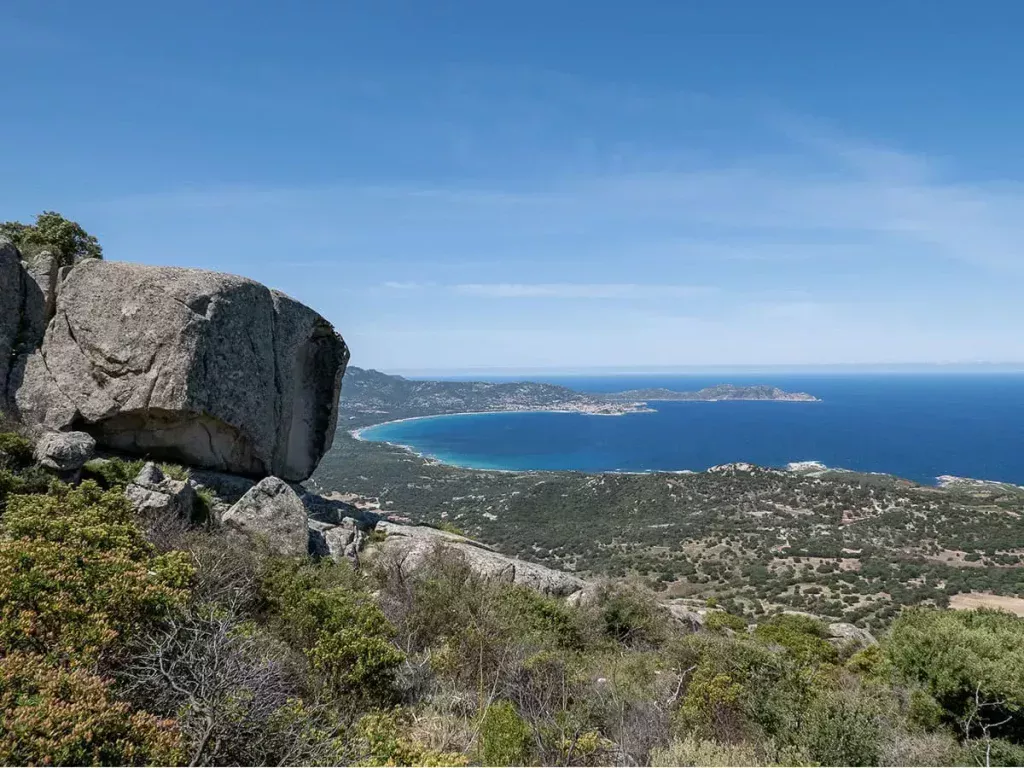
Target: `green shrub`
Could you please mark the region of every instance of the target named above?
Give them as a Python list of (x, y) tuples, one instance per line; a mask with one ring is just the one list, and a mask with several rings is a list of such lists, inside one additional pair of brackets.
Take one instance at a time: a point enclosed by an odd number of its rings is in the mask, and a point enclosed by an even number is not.
[(651, 766), (697, 766), (711, 768), (727, 768), (731, 766), (763, 766), (769, 764), (756, 746), (750, 743), (724, 744), (714, 741), (688, 736), (681, 740), (675, 741), (667, 747), (655, 750), (652, 754)]
[(888, 660), (902, 678), (919, 684), (943, 706), (948, 721), (955, 724), (965, 722), (969, 716), (972, 724), (963, 734), (968, 737), (977, 736), (982, 724), (992, 724), (1011, 718), (991, 735), (1020, 734), (1019, 713), (1024, 706), (1024, 620), (1011, 614), (993, 610), (955, 611), (922, 608), (906, 610), (894, 624), (883, 647)]
[(22, 467), (30, 465), (34, 460), (32, 443), (24, 437), (14, 432), (1, 432), (0, 437), (0, 467)]
[(78, 223), (69, 220), (55, 212), (47, 211), (38, 215), (34, 225), (27, 225), (16, 222), (0, 222), (0, 236), (9, 238), (22, 253), (23, 257), (30, 258), (44, 250), (49, 250), (57, 256), (62, 266), (68, 266), (89, 258), (102, 258), (102, 250), (96, 238), (85, 231)]
[(603, 631), (606, 636), (625, 645), (636, 648), (648, 648), (657, 647), (666, 640), (670, 633), (667, 616), (651, 595), (632, 588), (616, 590), (605, 596), (600, 608)]
[(50, 488), (59, 486), (59, 482), (49, 473), (40, 467), (34, 466), (18, 471), (7, 469), (0, 467), (0, 514), (4, 511), (8, 497), (13, 494), (39, 494), (46, 493)]
[(481, 717), (479, 725), (478, 748), (480, 763), (487, 766), (516, 766), (530, 764), (533, 744), (531, 728), (518, 713), (514, 705), (507, 701), (499, 701), (488, 706)]
[(131, 708), (113, 697), (109, 682), (84, 669), (67, 668), (35, 654), (16, 653), (0, 654), (0, 765), (176, 765), (183, 758), (180, 738), (174, 723)]
[(128, 460), (117, 458), (104, 459), (100, 458), (88, 461), (83, 468), (83, 478), (96, 480), (105, 489), (122, 488), (132, 482), (142, 470), (145, 464), (145, 460)]
[(728, 613), (724, 611), (716, 610), (707, 613), (704, 618), (704, 628), (709, 631), (719, 631), (724, 629), (728, 629), (737, 632), (742, 632), (746, 630), (747, 624), (745, 620), (740, 617)]
[(784, 648), (803, 664), (810, 665), (825, 663), (835, 663), (838, 659), (838, 651), (825, 638), (828, 631), (822, 622), (810, 617), (794, 614), (778, 614), (757, 626), (753, 634), (758, 639), (766, 643), (775, 644)]
[(466, 535), (459, 527), (446, 520), (439, 521), (435, 527), (439, 530), (456, 535), (465, 537)]
[(406, 657), (392, 643), (394, 629), (347, 563), (320, 562), (314, 563), (303, 560), (276, 560), (271, 562), (262, 580), (263, 597), (274, 614), (274, 623), (281, 635), (291, 644), (304, 652), (311, 665), (311, 674), (317, 686), (343, 700), (349, 708), (370, 703), (387, 704), (397, 696), (394, 687), (396, 670)]
[(59, 487), (48, 495), (9, 496), (0, 536), (0, 654), (20, 650), (88, 662), (119, 641), (131, 638), (185, 600), (192, 571), (184, 552), (156, 556), (135, 521), (127, 500), (117, 491), (103, 492), (96, 484), (86, 480), (79, 488)]
[(515, 633), (523, 640), (529, 639), (545, 647), (557, 647), (571, 649), (582, 649), (586, 641), (580, 613), (563, 602), (543, 595), (527, 587), (492, 582), (484, 589), (495, 603), (496, 613), (504, 631)]
[(356, 737), (349, 746), (351, 764), (373, 766), (465, 766), (468, 761), (460, 754), (431, 750), (416, 742), (408, 734), (411, 717), (404, 709), (364, 715), (359, 721), (356, 728)]
[(797, 742), (814, 761), (822, 765), (867, 766), (880, 764), (883, 737), (897, 716), (894, 704), (887, 691), (873, 693), (857, 685), (855, 681), (847, 681), (847, 685), (837, 689), (825, 688), (819, 689), (809, 703), (803, 725), (795, 735)]
[(190, 475), (187, 467), (177, 464), (161, 462), (158, 466), (165, 476), (173, 480), (184, 482), (188, 481)]

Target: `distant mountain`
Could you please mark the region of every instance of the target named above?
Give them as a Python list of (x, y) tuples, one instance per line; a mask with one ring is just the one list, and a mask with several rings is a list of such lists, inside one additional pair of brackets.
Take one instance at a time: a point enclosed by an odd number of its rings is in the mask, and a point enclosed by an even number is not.
[(664, 388), (650, 388), (630, 390), (607, 395), (608, 399), (621, 400), (664, 400), (713, 401), (727, 400), (818, 401), (815, 396), (801, 392), (791, 393), (776, 387), (765, 385), (737, 385), (723, 384), (704, 388), (698, 391), (677, 391)]
[(375, 415), (384, 420), (420, 415), (468, 412), (542, 410), (566, 410), (579, 412), (612, 414), (640, 410), (639, 406), (625, 403), (621, 397), (612, 402), (606, 397), (578, 392), (562, 386), (533, 382), (509, 382), (421, 381), (350, 366), (344, 376), (341, 403), (342, 413), (350, 419)]
[(741, 386), (725, 384), (705, 388), (693, 393), (662, 388), (638, 389), (615, 393), (584, 393), (562, 386), (537, 382), (421, 381), (350, 365), (343, 380), (341, 403), (341, 418), (348, 428), (408, 417), (469, 412), (520, 411), (534, 410), (575, 412), (608, 415), (647, 411), (645, 401), (672, 400), (690, 400), (707, 401), (732, 400), (817, 401), (815, 397), (806, 393), (791, 393), (766, 385)]

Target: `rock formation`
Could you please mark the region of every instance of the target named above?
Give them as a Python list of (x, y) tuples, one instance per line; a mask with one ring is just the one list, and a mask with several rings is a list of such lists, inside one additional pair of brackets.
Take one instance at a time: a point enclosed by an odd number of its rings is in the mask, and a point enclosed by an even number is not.
[[(28, 350), (2, 371), (9, 401), (24, 423), (46, 430), (81, 430), (94, 436), (101, 447), (259, 478), (272, 475), (288, 480), (307, 479), (333, 440), (342, 378), (349, 354), (343, 341), (320, 315), (288, 297), (245, 278), (197, 270), (89, 260), (76, 265), (58, 285), (57, 272), (44, 260), (22, 269), (10, 244), (0, 245), (0, 359), (7, 366), (20, 334), (29, 338)], [(32, 345), (41, 315), (46, 334)]]
[(258, 540), (262, 540), (272, 553), (284, 556), (299, 556), (307, 554), (309, 545), (308, 517), (305, 507), (296, 492), (286, 483), (275, 477), (268, 477), (253, 487), (223, 516), (222, 524), (230, 532), (236, 532)]
[(191, 484), (186, 481), (168, 478), (154, 462), (148, 462), (133, 481), (125, 489), (126, 496), (136, 512), (148, 516), (162, 516), (187, 520), (191, 518), (196, 502), (196, 494)]
[[(8, 240), (0, 239), (0, 390), (6, 390), (6, 383), (9, 375), (10, 363), (19, 336), (22, 313), (23, 293), (22, 283), (24, 273), (20, 263), (20, 257), (17, 250)], [(4, 392), (0, 391), (0, 406), (3, 406)]]
[(412, 574), (428, 563), (431, 552), (440, 547), (464, 558), (471, 571), (480, 576), (529, 587), (545, 594), (563, 596), (577, 592), (585, 586), (584, 581), (568, 573), (500, 554), (480, 543), (461, 536), (425, 526), (411, 526), (382, 521), (376, 525), (375, 532), (386, 537), (379, 546), (379, 555), (400, 567), (405, 574)]

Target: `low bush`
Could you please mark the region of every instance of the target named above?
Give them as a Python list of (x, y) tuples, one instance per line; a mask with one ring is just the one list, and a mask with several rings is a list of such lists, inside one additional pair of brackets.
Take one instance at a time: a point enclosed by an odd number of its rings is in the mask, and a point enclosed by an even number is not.
[(394, 629), (347, 563), (336, 564), (329, 561), (319, 563), (279, 559), (270, 562), (262, 578), (262, 594), (271, 613), (271, 624), (287, 642), (303, 651), (311, 667), (310, 680), (320, 691), (333, 696), (347, 709), (392, 703), (396, 699), (395, 676), (406, 656), (393, 645)]
[(129, 504), (119, 491), (102, 491), (95, 483), (85, 482), (78, 488), (61, 487), (46, 495), (10, 496), (0, 530), (0, 653), (19, 651), (34, 652), (50, 657), (94, 662), (125, 639), (138, 635), (185, 600), (192, 570), (184, 553), (156, 555), (138, 527)]
[(743, 618), (723, 611), (716, 610), (708, 612), (704, 618), (704, 628), (710, 631), (721, 631), (727, 629), (736, 632), (741, 632), (746, 630), (747, 624)]
[(112, 695), (109, 682), (84, 669), (57, 664), (37, 654), (10, 652), (0, 655), (0, 765), (176, 765), (183, 757), (180, 735), (173, 721), (160, 719), (145, 712), (135, 711)]
[(485, 708), (479, 722), (478, 751), (480, 763), (487, 766), (517, 766), (530, 764), (533, 750), (532, 732), (529, 726), (518, 713), (514, 705), (507, 701), (498, 701)]

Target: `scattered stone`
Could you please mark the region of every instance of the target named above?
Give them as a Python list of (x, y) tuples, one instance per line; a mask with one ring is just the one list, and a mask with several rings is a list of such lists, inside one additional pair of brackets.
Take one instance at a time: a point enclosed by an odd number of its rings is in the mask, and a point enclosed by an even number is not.
[[(291, 298), (245, 278), (199, 270), (88, 260), (75, 266), (58, 286), (53, 320), (49, 323), (40, 349), (26, 356), (16, 386), (6, 386), (24, 422), (54, 430), (86, 429), (105, 448), (137, 455), (163, 456), (195, 466), (256, 477), (276, 476), (289, 480), (305, 480), (333, 441), (342, 376), (348, 359), (348, 348), (324, 318)], [(8, 345), (10, 314), (6, 308), (11, 257), (5, 247), (1, 279), (5, 282), (2, 343)]]
[(325, 536), (328, 551), (335, 562), (339, 562), (343, 559), (347, 559), (357, 568), (359, 564), (359, 553), (366, 538), (364, 531), (358, 522), (350, 518), (346, 518), (341, 524), (330, 529)]
[(181, 481), (166, 477), (160, 468), (153, 462), (148, 462), (133, 481), (125, 488), (125, 494), (138, 514), (149, 516), (179, 517), (187, 520), (191, 518), (196, 502), (196, 493), (188, 481)]
[(245, 477), (204, 469), (190, 468), (189, 481), (195, 491), (202, 494), (209, 502), (209, 511), (212, 521), (217, 524), (221, 522), (223, 515), (249, 491), (256, 485), (256, 481)]
[(262, 480), (252, 488), (233, 506), (223, 515), (222, 524), (228, 531), (243, 534), (254, 539), (263, 540), (270, 551), (281, 556), (300, 556), (308, 553), (309, 543), (309, 529), (306, 509), (298, 495), (287, 483), (276, 477), (269, 477)]
[(43, 467), (65, 475), (78, 473), (85, 464), (95, 455), (96, 441), (88, 434), (81, 432), (47, 432), (40, 437), (35, 448), (35, 458)]

